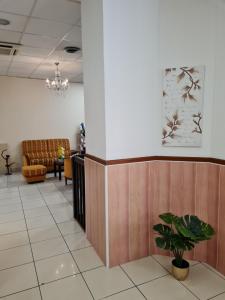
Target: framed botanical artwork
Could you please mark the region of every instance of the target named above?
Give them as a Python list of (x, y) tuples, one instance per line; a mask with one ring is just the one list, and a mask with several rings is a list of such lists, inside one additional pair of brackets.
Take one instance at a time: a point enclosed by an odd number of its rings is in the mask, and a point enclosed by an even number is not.
[(200, 147), (202, 143), (203, 126), (203, 99), (204, 77), (205, 70), (204, 66), (198, 66), (196, 67), (191, 67), (169, 68), (165, 69), (163, 73), (162, 109), (162, 146), (167, 147), (173, 146), (176, 147)]

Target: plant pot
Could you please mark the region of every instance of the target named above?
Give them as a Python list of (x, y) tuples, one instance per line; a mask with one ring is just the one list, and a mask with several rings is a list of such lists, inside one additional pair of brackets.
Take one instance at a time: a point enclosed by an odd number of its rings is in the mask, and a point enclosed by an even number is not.
[(176, 260), (174, 260), (176, 259), (172, 260), (172, 273), (175, 278), (180, 281), (182, 281), (186, 279), (189, 273), (189, 263), (185, 260), (182, 261), (182, 266), (177, 267)]

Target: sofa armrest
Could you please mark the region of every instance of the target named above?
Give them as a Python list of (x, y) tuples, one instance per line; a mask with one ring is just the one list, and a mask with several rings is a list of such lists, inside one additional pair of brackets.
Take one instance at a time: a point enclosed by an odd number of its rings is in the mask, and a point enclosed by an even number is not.
[(29, 165), (29, 161), (26, 155), (23, 155), (22, 160), (22, 165), (25, 166)]

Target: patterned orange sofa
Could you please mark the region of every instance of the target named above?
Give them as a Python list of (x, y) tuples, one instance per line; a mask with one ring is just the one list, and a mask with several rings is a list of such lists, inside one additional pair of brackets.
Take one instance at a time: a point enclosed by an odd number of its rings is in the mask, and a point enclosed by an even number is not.
[(47, 167), (47, 171), (53, 171), (54, 167), (54, 161), (57, 157), (57, 150), (59, 146), (61, 146), (65, 148), (65, 157), (69, 157), (70, 155), (70, 146), (69, 139), (45, 139), (41, 140), (28, 140), (22, 141), (23, 163), (24, 166), (29, 165), (42, 165)]

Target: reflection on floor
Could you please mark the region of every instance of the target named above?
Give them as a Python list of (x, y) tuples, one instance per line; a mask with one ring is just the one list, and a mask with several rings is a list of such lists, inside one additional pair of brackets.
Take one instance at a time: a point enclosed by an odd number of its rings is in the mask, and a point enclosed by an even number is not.
[(169, 258), (160, 256), (149, 257), (132, 262), (110, 269), (106, 269), (86, 238), (84, 233), (78, 224), (73, 218), (72, 206), (72, 189), (71, 185), (66, 186), (50, 175), (45, 183), (27, 185), (20, 174), (8, 176), (0, 176), (0, 297), (7, 300), (81, 300), (98, 299), (119, 300), (139, 300), (143, 299), (158, 300), (181, 300), (206, 299), (225, 300), (225, 278), (207, 265), (192, 261), (189, 279), (183, 282), (178, 282), (170, 276), (170, 265)]

